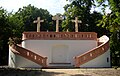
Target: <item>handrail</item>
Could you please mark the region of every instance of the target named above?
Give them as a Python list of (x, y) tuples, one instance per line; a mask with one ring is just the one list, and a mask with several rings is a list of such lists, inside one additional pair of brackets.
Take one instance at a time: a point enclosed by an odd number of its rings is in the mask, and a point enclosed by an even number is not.
[(101, 44), (96, 47), (92, 49), (87, 52), (75, 57), (74, 56), (75, 60), (75, 67), (78, 67), (83, 64), (101, 55), (106, 52), (109, 48), (109, 38), (108, 37), (104, 35), (105, 36), (100, 37), (98, 41), (99, 43), (103, 43)]
[(38, 40), (97, 40), (97, 34), (94, 32), (24, 32), (23, 35), (22, 40), (30, 39), (31, 41), (31, 39)]
[(18, 45), (11, 45), (13, 46), (9, 46), (12, 52), (26, 58), (38, 64), (44, 66), (42, 67), (47, 67), (46, 60), (47, 62), (47, 57), (43, 57), (33, 52), (22, 47)]

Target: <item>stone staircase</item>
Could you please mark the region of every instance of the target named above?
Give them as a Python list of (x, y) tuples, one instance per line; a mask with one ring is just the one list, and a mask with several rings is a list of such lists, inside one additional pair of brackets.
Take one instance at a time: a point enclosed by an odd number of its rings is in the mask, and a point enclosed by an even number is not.
[(107, 51), (108, 51), (109, 47), (109, 38), (108, 37), (104, 35), (105, 36), (100, 37), (98, 40), (98, 46), (92, 49), (87, 52), (84, 53), (78, 56), (76, 56), (74, 57), (75, 61), (75, 67), (80, 67), (81, 65), (90, 61), (93, 59), (94, 59), (99, 56), (103, 54)]
[[(82, 54), (78, 56), (76, 56), (74, 57), (75, 61), (75, 67), (79, 67), (83, 64), (88, 62), (94, 59), (103, 54), (107, 51), (108, 51), (109, 47), (109, 38), (107, 36), (103, 36), (99, 38), (98, 41), (98, 46)], [(15, 45), (9, 46), (12, 52), (23, 57), (32, 61), (42, 66), (43, 67), (48, 67), (49, 69), (49, 66), (47, 66), (47, 57), (44, 57), (37, 54), (29, 50), (24, 48), (17, 44), (18, 45)], [(50, 69), (52, 67), (51, 65)], [(65, 68), (64, 66), (63, 68)], [(55, 67), (56, 69), (56, 66)], [(73, 66), (72, 67), (73, 69)]]
[(13, 46), (9, 46), (12, 52), (23, 57), (32, 61), (38, 64), (44, 66), (42, 67), (47, 67), (47, 63), (46, 63), (47, 61), (47, 57), (43, 57), (29, 50), (24, 48), (19, 45), (11, 45)]

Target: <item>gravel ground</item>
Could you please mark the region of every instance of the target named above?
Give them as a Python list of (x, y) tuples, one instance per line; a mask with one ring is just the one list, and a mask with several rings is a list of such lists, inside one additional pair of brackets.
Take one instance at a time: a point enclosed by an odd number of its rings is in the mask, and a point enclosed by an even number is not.
[(108, 69), (104, 68), (106, 69), (43, 69), (42, 74), (41, 72), (41, 76), (120, 76), (120, 68), (116, 69), (118, 70), (111, 68), (106, 68)]
[(80, 69), (82, 68), (78, 69), (20, 69), (6, 68), (0, 68), (0, 76), (120, 76), (120, 68), (116, 69), (112, 68), (105, 68), (91, 69), (90, 68), (86, 69)]

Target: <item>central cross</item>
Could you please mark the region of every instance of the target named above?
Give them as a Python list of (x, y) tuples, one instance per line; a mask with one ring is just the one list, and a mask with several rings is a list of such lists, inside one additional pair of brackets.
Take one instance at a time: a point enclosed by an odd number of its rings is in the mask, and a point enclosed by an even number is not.
[(37, 20), (33, 21), (33, 23), (37, 23), (37, 32), (40, 32), (40, 25), (41, 27), (40, 23), (43, 22), (44, 22), (44, 20), (40, 20), (40, 17), (38, 17)]
[(52, 20), (56, 20), (56, 32), (59, 32), (59, 20), (63, 20), (61, 19), (63, 18), (58, 15), (55, 16), (54, 17), (53, 15)]
[(71, 21), (74, 22), (75, 22), (75, 32), (78, 32), (78, 23), (82, 23), (82, 21), (77, 19), (79, 18), (77, 17), (74, 18), (76, 19)]

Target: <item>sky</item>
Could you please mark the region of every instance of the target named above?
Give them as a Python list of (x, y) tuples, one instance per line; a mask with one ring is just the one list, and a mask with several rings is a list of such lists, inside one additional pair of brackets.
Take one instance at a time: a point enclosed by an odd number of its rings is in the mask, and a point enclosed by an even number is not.
[(62, 13), (63, 15), (64, 11), (64, 8), (63, 7), (68, 3), (70, 3), (68, 1), (64, 0), (0, 0), (0, 8), (1, 6), (9, 12), (14, 11), (15, 12), (19, 10), (17, 9), (24, 7), (22, 6), (26, 6), (30, 4), (36, 6), (34, 7), (46, 9), (53, 15), (55, 15), (57, 13)]
[[(69, 4), (69, 2), (65, 0), (0, 0), (0, 7), (2, 7), (8, 11), (9, 12), (13, 11), (14, 12), (18, 11), (18, 9), (24, 7), (22, 6), (26, 6), (30, 4), (33, 5), (38, 8), (46, 9), (51, 13), (49, 14), (56, 15), (54, 14), (59, 13), (63, 14), (64, 12), (64, 8), (63, 7), (67, 4)], [(94, 9), (93, 7), (91, 11), (96, 10), (96, 11), (100, 11), (100, 8), (96, 8)], [(106, 11), (108, 13), (111, 11), (107, 8)]]

